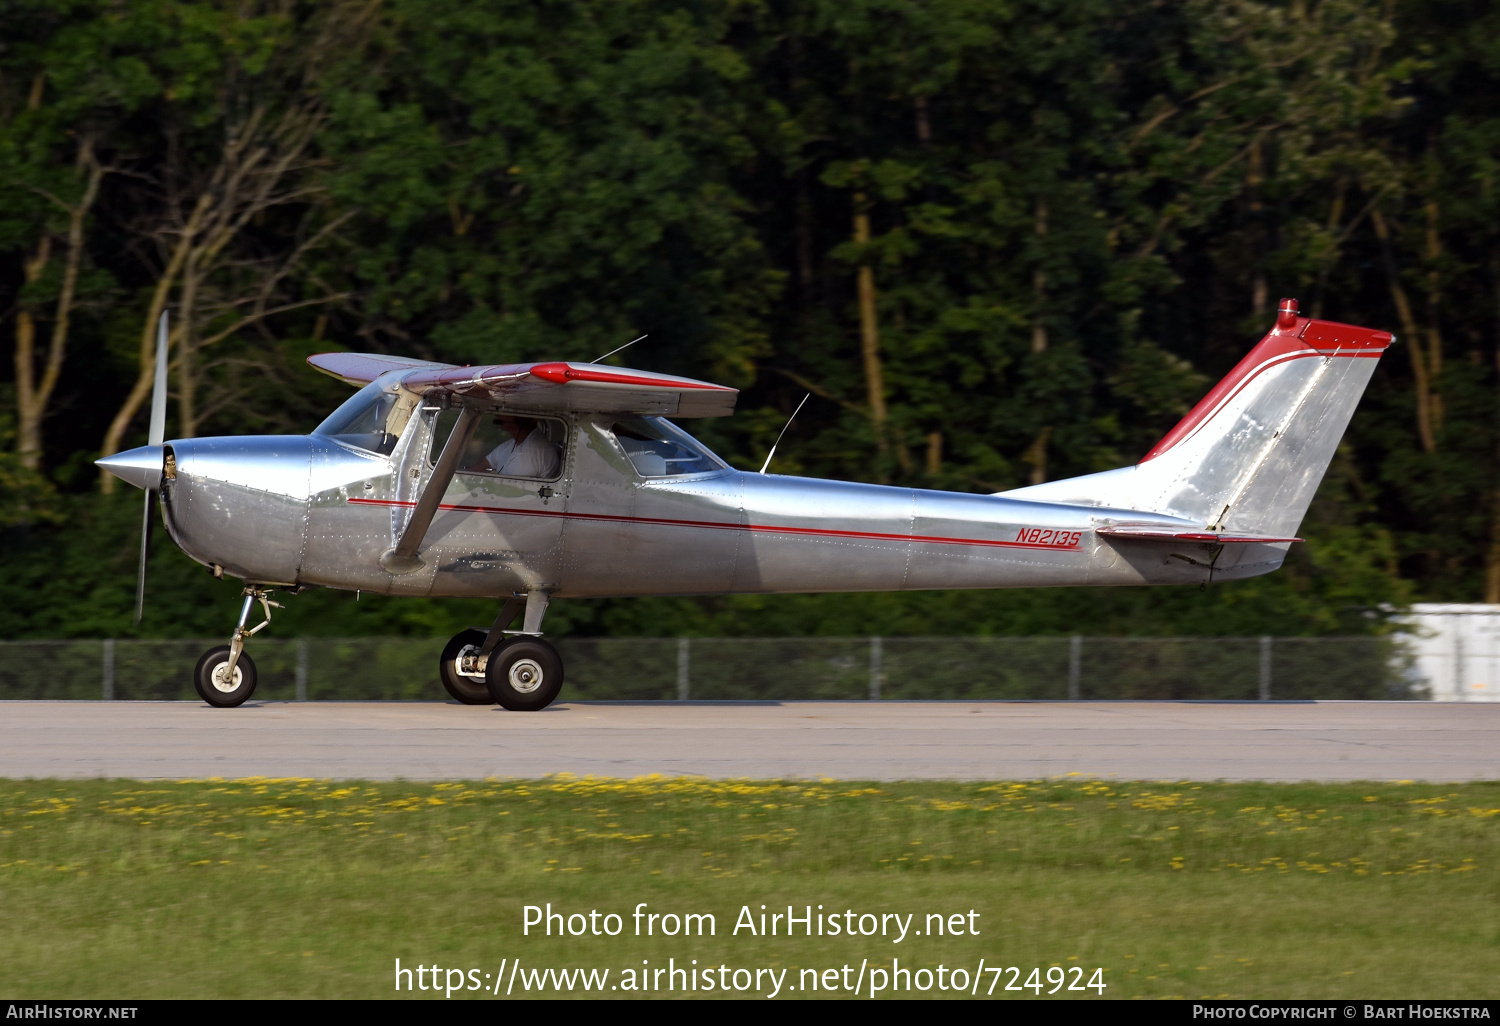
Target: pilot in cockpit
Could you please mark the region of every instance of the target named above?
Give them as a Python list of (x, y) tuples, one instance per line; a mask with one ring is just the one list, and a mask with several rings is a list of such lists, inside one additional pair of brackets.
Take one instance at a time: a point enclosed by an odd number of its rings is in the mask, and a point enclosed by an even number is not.
[(484, 458), (467, 468), (471, 471), (490, 472), (513, 477), (548, 479), (556, 477), (560, 462), (560, 454), (557, 447), (545, 438), (542, 432), (538, 431), (538, 421), (532, 418), (498, 414), (492, 421), (512, 437), (493, 448)]

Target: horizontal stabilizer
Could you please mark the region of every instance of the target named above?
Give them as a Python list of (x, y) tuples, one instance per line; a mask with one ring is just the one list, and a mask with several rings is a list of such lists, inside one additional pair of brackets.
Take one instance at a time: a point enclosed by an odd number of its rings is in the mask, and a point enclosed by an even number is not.
[(1121, 524), (1096, 529), (1096, 534), (1107, 537), (1148, 540), (1203, 542), (1221, 544), (1282, 543), (1303, 542), (1301, 537), (1279, 537), (1206, 531), (1192, 531), (1188, 532), (1167, 530), (1158, 525), (1139, 525)]

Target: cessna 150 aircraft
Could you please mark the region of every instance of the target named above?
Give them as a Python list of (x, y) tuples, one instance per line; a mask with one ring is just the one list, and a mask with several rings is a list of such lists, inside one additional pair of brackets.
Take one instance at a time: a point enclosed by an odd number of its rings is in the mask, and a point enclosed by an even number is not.
[[(243, 609), (229, 644), (205, 652), (194, 675), (197, 690), (211, 706), (239, 706), (256, 688), (256, 671), (244, 643), (270, 621), (273, 591), (319, 586), (395, 595), (493, 597), (504, 602), (492, 627), (457, 634), (441, 656), (440, 679), (458, 702), (537, 711), (553, 701), (563, 683), (563, 662), (540, 634), (551, 598), (1192, 583), (1245, 578), (1278, 569), (1391, 333), (1301, 317), (1295, 300), (1283, 300), (1274, 328), (1136, 465), (987, 496), (743, 472), (732, 469), (670, 420), (731, 414), (737, 390), (692, 379), (602, 365), (563, 362), (467, 367), (382, 355), (332, 353), (310, 357), (313, 367), (361, 388), (310, 435), (164, 440), (166, 348), (162, 332), (148, 445), (97, 461), (109, 472), (147, 491), (141, 562), (155, 500), (174, 541), (196, 561), (245, 581)], [(266, 620), (246, 626), (257, 601)]]

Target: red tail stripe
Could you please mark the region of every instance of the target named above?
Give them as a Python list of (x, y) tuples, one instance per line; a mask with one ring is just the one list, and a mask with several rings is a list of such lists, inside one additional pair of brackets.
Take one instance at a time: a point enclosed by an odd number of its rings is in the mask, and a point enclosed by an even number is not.
[(1192, 437), (1228, 403), (1264, 371), (1294, 359), (1315, 357), (1378, 358), (1394, 339), (1390, 333), (1339, 323), (1298, 318), (1297, 325), (1292, 330), (1275, 329), (1261, 340), (1207, 395), (1142, 458), (1141, 463), (1145, 463)]

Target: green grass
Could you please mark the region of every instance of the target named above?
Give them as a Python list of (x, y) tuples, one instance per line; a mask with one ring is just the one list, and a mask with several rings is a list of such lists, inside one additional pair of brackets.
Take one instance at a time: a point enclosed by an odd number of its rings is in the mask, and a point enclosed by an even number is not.
[[(1500, 785), (1107, 783), (1080, 778), (998, 784), (727, 781), (651, 778), (632, 781), (555, 778), (540, 781), (430, 784), (296, 781), (0, 781), (0, 993), (8, 997), (392, 997), (395, 963), (498, 972), (502, 959), (522, 959), (522, 969), (569, 966), (621, 969), (698, 959), (698, 966), (788, 969), (792, 985), (802, 969), (871, 966), (991, 966), (1104, 968), (1105, 997), (1493, 997), (1500, 919)], [(731, 933), (741, 906), (911, 914), (916, 930), (930, 913), (978, 913), (978, 936), (765, 937)], [(621, 913), (625, 932), (616, 937), (522, 936), (522, 906), (551, 902), (555, 911)], [(715, 937), (633, 937), (631, 911), (642, 901), (650, 912), (713, 912)]]

